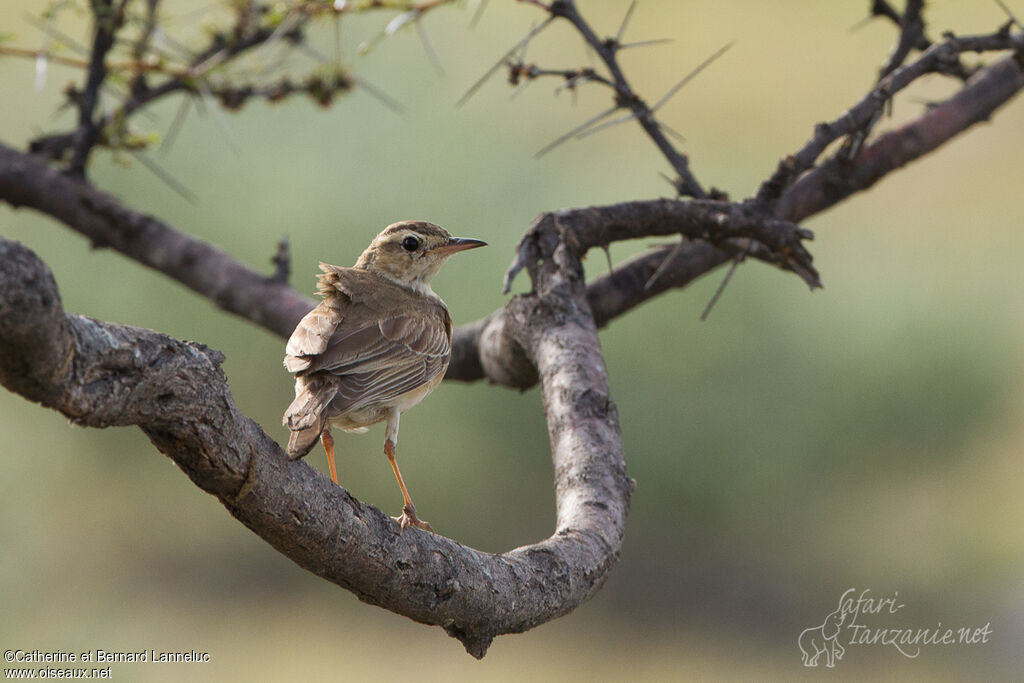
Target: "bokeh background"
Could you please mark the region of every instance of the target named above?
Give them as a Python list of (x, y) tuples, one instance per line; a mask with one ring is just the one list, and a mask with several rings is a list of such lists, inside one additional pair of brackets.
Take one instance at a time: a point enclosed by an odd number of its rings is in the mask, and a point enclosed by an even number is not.
[[(1021, 273), (1024, 104), (1018, 103), (874, 188), (807, 222), (826, 289), (812, 294), (795, 277), (755, 263), (743, 265), (706, 323), (697, 319), (724, 272), (652, 302), (613, 323), (601, 336), (635, 491), (622, 558), (602, 592), (571, 615), (522, 635), (504, 636), (479, 663), (441, 632), (369, 606), (292, 564), (236, 522), (133, 429), (87, 430), (14, 395), (0, 393), (0, 643), (6, 649), (197, 649), (213, 656), (203, 665), (114, 665), (118, 680), (445, 680), (792, 679), (824, 673), (801, 667), (797, 635), (822, 621), (849, 587), (906, 604), (892, 620), (865, 620), (876, 627), (992, 626), (987, 645), (928, 647), (912, 660), (885, 646), (852, 646), (831, 675), (841, 679), (1010, 680), (1019, 676), (1024, 628), (1022, 461), (1024, 446), (1024, 277)], [(515, 98), (500, 73), (460, 110), (453, 103), (541, 14), (530, 5), (493, 0), (476, 28), (467, 27), (474, 6), (443, 8), (424, 19), (444, 72), (434, 68), (414, 29), (401, 31), (364, 56), (356, 49), (393, 15), (382, 13), (344, 19), (340, 34), (345, 66), (404, 105), (400, 116), (360, 89), (323, 109), (306, 100), (250, 104), (239, 115), (191, 110), (175, 142), (152, 157), (198, 197), (188, 203), (131, 157), (97, 153), (90, 172), (99, 187), (265, 271), (280, 237), (291, 239), (294, 287), (312, 293), (317, 261), (351, 264), (379, 228), (397, 219), (425, 218), (492, 245), (454, 260), (435, 282), (458, 324), (502, 306), (501, 276), (523, 231), (540, 211), (669, 195), (665, 163), (635, 125), (623, 125), (532, 158), (546, 143), (607, 106), (604, 89), (554, 95), (555, 81), (534, 82)], [(881, 19), (857, 28), (869, 3), (642, 1), (625, 39), (673, 38), (672, 44), (630, 51), (622, 60), (638, 91), (653, 102), (690, 69), (730, 40), (735, 46), (666, 105), (660, 116), (686, 138), (682, 146), (700, 180), (742, 198), (809, 137), (814, 123), (838, 116), (869, 88), (896, 35)], [(448, 382), (403, 421), (401, 463), (420, 510), (441, 533), (495, 553), (544, 538), (553, 530), (552, 473), (539, 394)], [(0, 233), (28, 244), (52, 267), (68, 311), (149, 328), (219, 348), (238, 405), (281, 443), (287, 438), (279, 418), (292, 396), (291, 380), (281, 366), (283, 340), (218, 310), (186, 289), (34, 213), (0, 205)], [(81, 75), (54, 64), (39, 92), (32, 61), (3, 57), (0, 61), (0, 138), (9, 145), (73, 125), (73, 113), (59, 110), (61, 88)], [(353, 495), (396, 514), (401, 500), (380, 449), (381, 427), (364, 436), (339, 436), (340, 478)], [(995, 3), (933, 0), (927, 10), (933, 32), (987, 33), (1005, 19)], [(532, 44), (527, 57), (547, 67), (575, 67), (590, 59), (575, 35), (557, 25)], [(0, 29), (12, 44), (35, 49), (44, 38), (24, 17), (45, 5), (1, 0)], [(218, 20), (198, 3), (165, 2), (167, 30), (186, 43)], [(934, 76), (895, 99), (893, 126), (954, 86)], [(614, 34), (629, 3), (580, 1), (581, 8), (602, 34)], [(178, 108), (174, 100), (135, 120), (140, 132), (167, 133)], [(60, 30), (89, 42), (84, 13), (62, 12)], [(335, 34), (329, 21), (314, 31), (314, 44), (331, 55)], [(619, 262), (655, 240), (612, 245), (611, 258)], [(586, 264), (592, 275), (608, 267), (598, 252)], [(292, 64), (300, 74), (315, 64), (299, 56)], [(307, 461), (325, 470), (319, 449)]]

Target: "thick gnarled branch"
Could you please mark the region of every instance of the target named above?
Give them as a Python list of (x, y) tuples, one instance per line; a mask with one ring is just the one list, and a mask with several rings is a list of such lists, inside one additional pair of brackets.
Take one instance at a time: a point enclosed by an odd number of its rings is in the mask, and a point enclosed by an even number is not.
[(219, 365), (223, 356), (201, 345), (178, 341), (152, 331), (64, 314), (55, 282), (43, 263), (27, 248), (0, 238), (0, 383), (27, 398), (60, 411), (79, 424), (91, 426), (139, 425), (161, 452), (172, 458), (199, 487), (217, 497), (237, 519), (299, 565), (355, 593), (360, 599), (427, 624), (439, 625), (481, 658), (496, 635), (521, 632), (571, 611), (600, 588), (620, 552), (632, 483), (627, 479), (616, 411), (610, 399), (596, 332), (579, 280), (539, 296), (517, 297), (507, 310), (515, 335), (540, 372), (556, 479), (557, 529), (550, 539), (500, 555), (488, 554), (413, 528), (404, 532), (383, 512), (359, 502), (302, 461), (291, 462), (258, 425), (237, 410)]
[[(813, 239), (813, 234), (797, 225), (763, 214), (755, 205), (711, 200), (682, 201), (663, 199), (628, 202), (606, 206), (543, 213), (533, 224), (519, 244), (516, 257), (505, 276), (504, 290), (508, 292), (512, 281), (523, 268), (534, 269), (541, 258), (540, 254), (552, 240), (564, 240), (581, 259), (592, 247), (606, 247), (613, 242), (649, 236), (665, 236), (678, 234), (692, 241), (703, 241), (731, 250), (740, 242), (758, 258), (795, 272), (813, 289), (821, 286), (817, 271), (813, 267), (812, 258), (803, 245), (803, 240)], [(746, 243), (751, 240), (761, 246), (755, 247)]]
[[(534, 292), (457, 331), (450, 377), (526, 387), (541, 381), (555, 466), (558, 513), (556, 534), (545, 541), (501, 555), (484, 554), (443, 538), (410, 531), (401, 536), (386, 515), (357, 501), (303, 463), (287, 463), (274, 441), (234, 408), (214, 351), (147, 331), (63, 314), (52, 278), (24, 248), (0, 241), (0, 379), (9, 389), (59, 410), (81, 424), (97, 426), (136, 424), (202, 488), (218, 497), (232, 514), (301, 566), (354, 592), (362, 599), (425, 623), (441, 625), (480, 657), (496, 634), (522, 631), (573, 609), (597, 590), (619, 553), (629, 496), (615, 410), (609, 396), (595, 329), (661, 292), (682, 285), (737, 255), (749, 255), (796, 271), (814, 284), (817, 279), (801, 241), (810, 235), (796, 223), (861, 190), (988, 116), (1023, 87), (1020, 36), (1008, 30), (975, 38), (950, 38), (907, 65), (903, 47), (884, 83), (783, 163), (758, 200), (738, 202), (655, 200), (542, 214), (524, 240), (514, 268), (531, 272)], [(278, 279), (261, 276), (213, 247), (133, 210), (85, 182), (57, 173), (42, 160), (0, 145), (0, 196), (14, 206), (29, 206), (52, 215), (90, 238), (96, 246), (109, 246), (188, 285), (220, 306), (285, 336), (313, 303)], [(926, 111), (920, 118), (847, 155), (819, 162), (828, 144), (844, 135), (867, 134), (892, 94), (924, 73), (948, 71), (963, 51), (1017, 49), (1017, 56), (979, 70), (960, 93)], [(585, 287), (578, 261), (588, 249), (622, 239), (682, 234), (687, 241), (636, 257)], [(145, 83), (140, 79), (135, 102), (144, 100)], [(563, 12), (574, 3), (553, 2)]]

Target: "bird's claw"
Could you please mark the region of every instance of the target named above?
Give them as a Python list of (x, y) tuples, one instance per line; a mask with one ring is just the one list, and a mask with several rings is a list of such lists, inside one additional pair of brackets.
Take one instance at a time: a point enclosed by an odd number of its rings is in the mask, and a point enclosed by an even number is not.
[(428, 522), (418, 519), (414, 506), (410, 505), (403, 506), (403, 512), (401, 516), (392, 518), (399, 523), (401, 530), (404, 530), (408, 526), (414, 526), (423, 529), (432, 533), (436, 533)]

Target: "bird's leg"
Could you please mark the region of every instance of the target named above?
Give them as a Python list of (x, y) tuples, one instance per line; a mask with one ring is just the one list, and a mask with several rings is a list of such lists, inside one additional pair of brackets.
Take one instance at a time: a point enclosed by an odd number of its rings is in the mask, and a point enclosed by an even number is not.
[(421, 520), (417, 517), (415, 507), (402, 478), (396, 459), (396, 451), (399, 417), (399, 413), (394, 410), (388, 415), (384, 448), (385, 453), (394, 472), (403, 496), (404, 505), (402, 515), (396, 518), (402, 529), (410, 525), (433, 532), (433, 528), (428, 522)]
[(412, 525), (433, 532), (433, 528), (428, 522), (421, 520), (417, 517), (415, 507), (406, 487), (399, 469), (395, 455), (395, 445), (393, 441), (389, 439), (385, 441), (384, 449), (394, 472), (402, 493), (404, 501), (403, 512), (401, 516), (395, 518), (399, 523), (402, 529), (409, 525)]
[(329, 466), (330, 474), (332, 480), (337, 486), (338, 482), (335, 464), (334, 451), (334, 441), (331, 435), (329, 426), (325, 426), (321, 434), (321, 440), (326, 453)]

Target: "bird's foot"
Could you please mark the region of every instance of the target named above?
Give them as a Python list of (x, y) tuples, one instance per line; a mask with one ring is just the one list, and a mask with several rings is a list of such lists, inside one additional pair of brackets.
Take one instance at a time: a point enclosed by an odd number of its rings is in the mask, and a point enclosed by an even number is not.
[(416, 514), (415, 507), (411, 505), (407, 505), (403, 507), (403, 512), (401, 516), (392, 518), (398, 522), (402, 530), (411, 525), (428, 531), (432, 533), (435, 533), (431, 525), (427, 522), (418, 518)]

